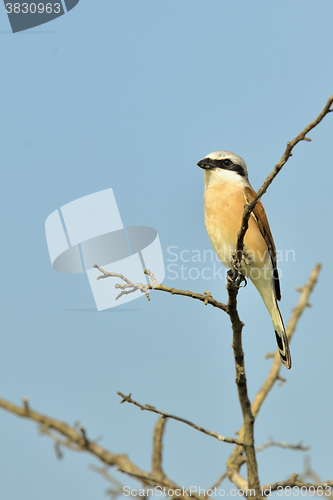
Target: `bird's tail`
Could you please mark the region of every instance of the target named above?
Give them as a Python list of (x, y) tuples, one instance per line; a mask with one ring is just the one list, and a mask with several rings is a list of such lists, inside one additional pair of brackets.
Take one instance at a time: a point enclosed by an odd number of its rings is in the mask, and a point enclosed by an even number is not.
[(271, 316), (273, 324), (275, 331), (276, 339), (280, 355), (281, 360), (284, 365), (288, 369), (290, 369), (292, 364), (291, 362), (291, 358), (288, 340), (282, 318), (276, 299), (275, 300), (273, 306), (270, 311)]

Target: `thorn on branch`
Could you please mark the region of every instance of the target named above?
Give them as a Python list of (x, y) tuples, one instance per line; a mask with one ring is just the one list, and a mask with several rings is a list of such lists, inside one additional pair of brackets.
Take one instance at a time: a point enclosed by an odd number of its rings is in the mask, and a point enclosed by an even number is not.
[(203, 292), (203, 296), (204, 295), (207, 297), (204, 302), (204, 305), (207, 305), (208, 303), (208, 298), (212, 298), (212, 296), (210, 292), (206, 290), (206, 291)]
[(118, 390), (117, 395), (118, 395), (122, 397), (123, 398), (121, 402), (120, 400), (120, 404), (124, 403), (125, 402), (129, 402), (130, 404), (131, 400), (131, 397), (132, 393), (128, 393), (130, 394), (127, 396), (125, 396), (120, 392)]
[(24, 396), (23, 398), (22, 396), (22, 400), (23, 406), (26, 412), (29, 412), (30, 408), (29, 407), (29, 401), (28, 397)]
[(287, 379), (284, 378), (279, 375), (276, 377), (277, 378), (275, 379), (280, 381), (279, 386), (283, 386), (283, 384), (287, 382)]
[(86, 447), (88, 444), (88, 440), (86, 432), (86, 430), (83, 425), (80, 425), (79, 429), (82, 436), (84, 440), (84, 446)]

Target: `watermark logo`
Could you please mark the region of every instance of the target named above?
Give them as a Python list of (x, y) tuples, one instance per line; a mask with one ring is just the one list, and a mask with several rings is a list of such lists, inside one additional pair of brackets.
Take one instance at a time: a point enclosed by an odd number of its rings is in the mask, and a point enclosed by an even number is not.
[(148, 268), (152, 270), (158, 282), (162, 282), (165, 276), (164, 262), (160, 242), (157, 231), (151, 227), (141, 226), (128, 226), (124, 228), (112, 189), (110, 188), (78, 199), (67, 204), (50, 214), (45, 223), (46, 238), (52, 266), (57, 271), (67, 273), (81, 273), (86, 272), (98, 311), (117, 306), (143, 296), (140, 291), (123, 296), (115, 302), (115, 297), (119, 294), (119, 290), (115, 289), (115, 278), (96, 280), (100, 273), (93, 267), (95, 263), (107, 271), (122, 274), (134, 282), (142, 283), (145, 278), (143, 271)]
[[(187, 280), (194, 281), (200, 279), (207, 281), (212, 280), (218, 280), (225, 281), (228, 271), (232, 266), (234, 251), (232, 250), (215, 252), (214, 248), (201, 250), (197, 249), (181, 249), (175, 245), (170, 245), (166, 250), (166, 278), (170, 280)], [(274, 275), (268, 250), (262, 253), (246, 252), (245, 257), (248, 264), (246, 276), (253, 281), (263, 278), (268, 279)], [(294, 250), (276, 250), (277, 265), (281, 262), (286, 263), (294, 263), (296, 259), (296, 255)], [(278, 267), (279, 276), (282, 277), (282, 270)]]
[(11, 1), (3, 0), (13, 33), (23, 31), (51, 21), (71, 10), (79, 3), (79, 0), (61, 0), (21, 1)]

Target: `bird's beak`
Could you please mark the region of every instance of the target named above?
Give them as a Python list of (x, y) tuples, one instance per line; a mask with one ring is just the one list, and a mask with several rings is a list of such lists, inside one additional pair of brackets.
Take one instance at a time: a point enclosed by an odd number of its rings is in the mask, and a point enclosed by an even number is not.
[(204, 158), (204, 159), (199, 161), (197, 164), (199, 167), (206, 170), (213, 169), (215, 166), (211, 163), (209, 158)]

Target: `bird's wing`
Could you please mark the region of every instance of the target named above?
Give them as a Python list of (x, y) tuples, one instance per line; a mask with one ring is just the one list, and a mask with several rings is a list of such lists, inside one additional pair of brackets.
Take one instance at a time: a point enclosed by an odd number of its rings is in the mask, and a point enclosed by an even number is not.
[[(272, 234), (269, 225), (267, 217), (263, 206), (260, 200), (259, 200), (251, 214), (256, 222), (261, 233), (266, 242), (272, 263), (273, 267), (273, 279), (277, 301), (281, 299), (281, 293), (280, 288), (279, 277), (277, 267), (277, 261), (276, 250)], [(254, 197), (256, 193), (251, 187), (245, 187), (244, 194), (246, 203), (249, 203)]]

